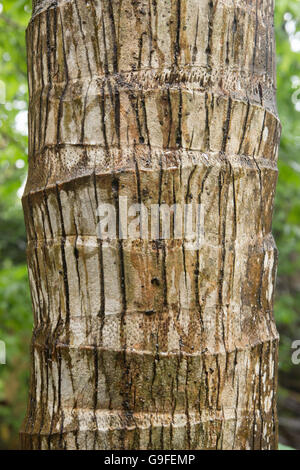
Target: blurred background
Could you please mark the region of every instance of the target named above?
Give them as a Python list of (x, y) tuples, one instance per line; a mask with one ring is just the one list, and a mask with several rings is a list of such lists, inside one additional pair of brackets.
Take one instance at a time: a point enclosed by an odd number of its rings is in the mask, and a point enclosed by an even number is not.
[[(29, 375), (29, 344), (32, 327), (32, 316), (25, 255), (26, 242), (21, 201), (27, 170), (27, 104), (28, 100), (26, 66), (25, 29), (30, 17), (31, 0), (0, 0), (0, 339), (6, 343), (7, 365), (0, 365), (0, 449), (18, 449), (18, 431), (25, 412)], [(276, 0), (275, 24), (277, 46), (278, 106), (283, 128), (279, 158), (279, 173), (273, 229), (279, 252), (279, 266), (275, 307), (275, 314), (280, 335), (279, 393), (280, 441), (282, 445), (300, 449), (300, 365), (292, 364), (292, 343), (300, 338), (300, 4), (299, 0)], [(2, 84), (6, 84), (6, 100)]]

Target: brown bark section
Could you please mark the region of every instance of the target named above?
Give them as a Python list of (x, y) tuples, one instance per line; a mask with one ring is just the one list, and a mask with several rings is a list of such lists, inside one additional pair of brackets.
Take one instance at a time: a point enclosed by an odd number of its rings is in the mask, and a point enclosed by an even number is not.
[[(111, 0), (47, 0), (34, 2), (34, 13), (27, 32), (30, 99), (29, 176), (23, 200), (28, 236), (28, 263), (34, 315), (31, 385), (28, 412), (20, 435), (23, 449), (275, 449), (277, 445), (276, 384), (278, 336), (273, 318), (273, 297), (277, 255), (271, 232), (272, 209), (277, 175), (276, 163), (280, 130), (275, 101), (275, 58), (272, 0)], [(112, 203), (119, 214), (119, 196), (127, 196), (129, 204), (183, 204), (194, 200), (204, 212), (204, 240), (198, 250), (188, 250), (185, 238), (164, 240), (118, 239), (105, 243), (97, 238), (97, 207), (102, 203)]]

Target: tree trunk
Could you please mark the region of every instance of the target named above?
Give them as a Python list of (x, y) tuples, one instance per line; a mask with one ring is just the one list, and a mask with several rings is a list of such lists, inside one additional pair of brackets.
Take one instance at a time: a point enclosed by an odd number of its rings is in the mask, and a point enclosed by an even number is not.
[[(28, 238), (28, 264), (34, 315), (30, 396), (27, 415), (21, 433), (22, 448), (46, 449), (275, 449), (277, 445), (276, 389), (278, 337), (273, 318), (273, 297), (277, 255), (271, 229), (280, 125), (276, 112), (275, 54), (273, 24), (273, 0), (36, 0), (27, 35), (30, 100), (29, 125), (29, 176), (23, 199)], [(199, 208), (196, 236), (201, 242), (191, 247), (185, 232), (179, 237), (175, 234), (175, 211), (171, 209), (171, 235), (166, 237), (159, 222), (159, 238), (143, 234), (139, 223), (140, 236), (124, 235), (124, 200), (128, 206), (142, 204), (149, 215), (152, 204), (187, 208), (188, 203)], [(98, 229), (104, 204), (111, 204), (116, 214), (116, 235), (104, 240)]]

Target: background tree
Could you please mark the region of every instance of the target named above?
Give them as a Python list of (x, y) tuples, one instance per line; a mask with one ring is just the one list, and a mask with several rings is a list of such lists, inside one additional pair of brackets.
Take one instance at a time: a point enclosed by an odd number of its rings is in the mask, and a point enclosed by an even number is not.
[[(20, 133), (23, 115), (21, 107), (26, 97), (24, 85), (25, 77), (24, 47), (22, 32), (27, 21), (30, 2), (6, 0), (3, 11), (5, 15), (0, 15), (0, 33), (1, 79), (7, 84), (7, 106), (0, 106), (1, 127), (0, 132), (3, 144), (1, 150), (1, 242), (1, 270), (0, 337), (5, 340), (8, 346), (8, 365), (0, 368), (0, 446), (16, 448), (17, 431), (22, 415), (25, 401), (26, 377), (28, 370), (26, 359), (27, 338), (30, 331), (30, 313), (26, 282), (26, 270), (24, 264), (24, 242), (20, 204), (16, 191), (22, 184), (26, 171), (26, 166), (22, 169), (21, 158), (26, 165), (25, 151), (26, 141), (21, 152), (18, 147), (23, 138)], [(288, 442), (298, 448), (297, 426), (286, 413), (292, 414), (296, 421), (297, 405), (297, 382), (295, 378), (299, 368), (290, 363), (290, 340), (299, 338), (297, 287), (299, 242), (297, 206), (299, 187), (299, 182), (296, 164), (299, 160), (297, 133), (298, 112), (296, 107), (291, 101), (291, 95), (298, 89), (295, 79), (299, 74), (299, 54), (297, 50), (297, 32), (299, 28), (299, 2), (281, 0), (276, 2), (276, 21), (277, 49), (279, 61), (278, 90), (278, 102), (281, 119), (283, 123), (283, 137), (281, 142), (280, 175), (276, 202), (277, 208), (275, 212), (275, 233), (280, 252), (279, 275), (279, 286), (275, 310), (281, 335), (280, 370), (284, 370), (284, 376), (281, 376), (280, 409), (281, 416), (286, 415), (281, 431)], [(20, 74), (18, 69), (23, 69), (24, 73)]]

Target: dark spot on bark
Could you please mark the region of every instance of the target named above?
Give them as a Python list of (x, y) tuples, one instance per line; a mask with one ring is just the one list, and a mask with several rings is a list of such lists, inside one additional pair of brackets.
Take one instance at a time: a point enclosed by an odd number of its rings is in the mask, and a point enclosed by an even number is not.
[(150, 311), (145, 311), (145, 314), (149, 316), (153, 315), (154, 313), (155, 315), (155, 311), (153, 310), (148, 310)]
[(155, 278), (152, 279), (151, 282), (152, 285), (159, 286), (160, 284), (160, 283), (159, 279), (155, 277)]

